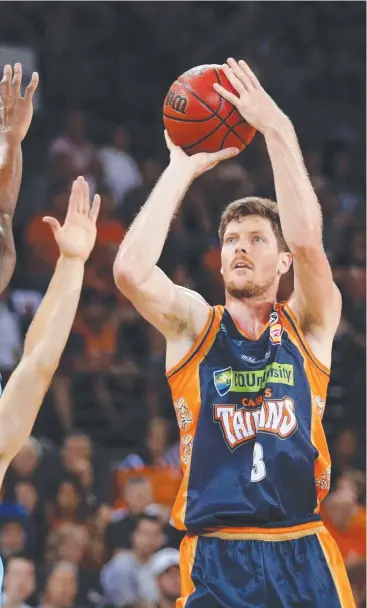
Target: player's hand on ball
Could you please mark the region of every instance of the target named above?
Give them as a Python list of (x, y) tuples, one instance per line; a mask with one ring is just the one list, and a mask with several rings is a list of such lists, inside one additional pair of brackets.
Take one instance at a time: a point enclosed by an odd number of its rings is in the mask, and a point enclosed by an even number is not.
[(236, 156), (241, 151), (237, 148), (227, 148), (214, 153), (199, 153), (189, 156), (185, 153), (183, 149), (173, 144), (166, 130), (164, 133), (167, 145), (170, 152), (170, 161), (172, 165), (178, 166), (188, 170), (192, 177), (194, 178), (211, 169), (220, 162)]
[(48, 216), (43, 218), (44, 222), (49, 224), (54, 234), (55, 239), (59, 247), (62, 256), (82, 260), (84, 263), (88, 258), (94, 246), (97, 232), (96, 225), (100, 207), (100, 196), (95, 194), (92, 206), (90, 208), (90, 197), (89, 186), (83, 177), (79, 177), (73, 183), (72, 189), (65, 221), (63, 226), (54, 218)]
[(33, 96), (38, 85), (39, 79), (38, 73), (34, 72), (30, 82), (26, 88), (24, 97), (21, 96), (22, 70), (21, 63), (16, 63), (14, 67), (14, 74), (11, 65), (5, 65), (3, 73), (3, 77), (0, 83), (0, 135), (5, 136), (6, 140), (12, 143), (18, 144), (23, 140), (27, 133), (33, 116)]
[(218, 84), (212, 85), (221, 96), (234, 105), (243, 118), (255, 128), (263, 133), (269, 128), (274, 127), (278, 124), (279, 120), (286, 118), (281, 110), (263, 88), (254, 74), (247, 64), (242, 60), (237, 63), (233, 58), (229, 58), (227, 64), (223, 64), (223, 70), (228, 79), (238, 94), (237, 96)]

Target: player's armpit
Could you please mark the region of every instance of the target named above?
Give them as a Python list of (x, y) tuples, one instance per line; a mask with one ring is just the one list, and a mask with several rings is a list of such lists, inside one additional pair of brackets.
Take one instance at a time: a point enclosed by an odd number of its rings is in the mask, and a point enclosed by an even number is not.
[(138, 284), (124, 275), (115, 273), (115, 281), (118, 288), (132, 303), (141, 315), (164, 335), (167, 340), (174, 340), (184, 334), (195, 336), (201, 332), (207, 322), (209, 311), (209, 306), (201, 296), (192, 290), (176, 285), (169, 279), (161, 269), (155, 266), (148, 279), (142, 284)]
[(342, 305), (340, 292), (333, 280), (332, 271), (322, 244), (312, 247), (293, 252), (294, 274), (294, 292), (290, 299), (289, 304), (300, 323), (305, 334), (313, 335), (317, 338), (324, 335), (333, 337), (339, 325)]

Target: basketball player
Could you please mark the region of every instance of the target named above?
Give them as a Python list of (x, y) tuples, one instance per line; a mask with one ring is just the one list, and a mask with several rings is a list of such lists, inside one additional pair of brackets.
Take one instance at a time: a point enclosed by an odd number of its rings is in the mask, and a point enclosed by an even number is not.
[[(339, 551), (320, 520), (320, 502), (329, 490), (330, 460), (321, 420), (325, 404), (333, 339), (341, 315), (341, 298), (323, 248), (321, 210), (306, 171), (293, 126), (262, 87), (246, 63), (229, 59), (223, 70), (237, 92), (237, 96), (216, 85), (215, 89), (236, 107), (243, 117), (263, 134), (273, 169), (278, 205), (266, 199), (252, 197), (231, 203), (222, 214), (219, 231), (226, 304), (212, 308), (196, 293), (173, 284), (156, 265), (176, 209), (193, 180), (217, 162), (236, 153), (232, 150), (188, 157), (167, 138), (171, 161), (124, 239), (113, 267), (116, 284), (147, 320), (163, 333), (167, 341), (167, 373), (181, 433), (181, 455), (184, 477), (171, 515), (175, 526), (188, 532), (181, 546), (182, 596), (177, 606), (189, 608), (350, 608), (355, 605)], [(277, 302), (278, 282), (294, 262), (295, 288), (288, 302)]]
[(6, 289), (13, 274), (16, 260), (16, 255), (13, 238), (12, 227), (12, 221), (20, 187), (22, 174), (22, 153), (21, 144), (28, 131), (32, 119), (33, 111), (32, 99), (37, 87), (39, 78), (37, 72), (33, 73), (31, 80), (25, 91), (25, 95), (21, 98), (22, 68), (20, 63), (16, 63), (14, 67), (14, 74), (11, 65), (4, 66), (3, 77), (0, 83), (0, 294)]
[[(8, 382), (0, 399), (0, 486), (10, 462), (24, 444), (30, 434), (38, 412), (55, 371), (71, 330), (79, 300), (84, 272), (84, 266), (94, 245), (96, 237), (96, 223), (101, 199), (96, 194), (91, 210), (89, 206), (89, 188), (87, 182), (80, 177), (73, 183), (66, 219), (62, 228), (56, 219), (49, 217), (43, 218), (51, 227), (60, 250), (60, 256), (48, 289), (30, 326), (25, 341), (23, 356)], [(0, 588), (2, 583), (3, 568), (0, 560)]]

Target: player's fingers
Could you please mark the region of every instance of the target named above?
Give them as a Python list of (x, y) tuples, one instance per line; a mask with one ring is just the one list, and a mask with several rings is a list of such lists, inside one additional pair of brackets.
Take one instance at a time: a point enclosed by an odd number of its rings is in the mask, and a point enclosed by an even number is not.
[(83, 214), (87, 216), (88, 217), (90, 209), (90, 191), (88, 182), (84, 179), (83, 186), (83, 206), (82, 210)]
[(239, 60), (239, 65), (243, 72), (247, 75), (251, 82), (254, 87), (255, 88), (259, 88), (257, 87), (261, 86), (259, 81), (251, 69), (248, 65), (244, 60)]
[(11, 85), (16, 96), (18, 98), (20, 94), (21, 89), (22, 73), (22, 67), (20, 63), (16, 63), (14, 66), (14, 72), (12, 80)]
[(8, 64), (4, 66), (3, 75), (3, 77), (0, 83), (0, 92), (3, 99), (3, 100), (7, 99), (10, 95), (11, 87), (10, 89), (12, 74), (12, 70), (11, 66)]
[(91, 209), (89, 215), (89, 217), (94, 224), (96, 223), (98, 216), (100, 208), (101, 202), (101, 198), (97, 193), (94, 197)]
[(233, 157), (239, 154), (240, 150), (239, 149), (234, 147), (230, 147), (211, 154), (210, 155), (211, 161), (216, 164), (222, 161)]
[(49, 225), (54, 233), (61, 229), (60, 223), (54, 218), (49, 216), (45, 216), (44, 218), (43, 216), (43, 222)]
[(68, 209), (67, 213), (76, 213), (78, 210), (78, 199), (80, 195), (80, 192), (79, 179), (73, 181), (70, 197), (69, 200)]
[(226, 64), (223, 65), (223, 70), (225, 74), (230, 81), (233, 87), (237, 90), (239, 94), (243, 94), (244, 90), (248, 91), (253, 88), (252, 84), (247, 75), (241, 69), (237, 63), (233, 58), (229, 58)]
[(173, 150), (174, 145), (167, 131), (167, 130), (164, 131), (164, 135), (166, 143), (166, 144), (170, 152)]
[(39, 81), (39, 75), (37, 72), (33, 72), (32, 75), (31, 80), (27, 87), (26, 88), (24, 98), (28, 101), (32, 100), (34, 94), (37, 88)]
[(236, 107), (237, 107), (239, 100), (240, 102), (239, 97), (230, 92), (222, 86), (214, 82), (213, 87), (221, 96), (232, 104)]
[(84, 210), (84, 204), (85, 192), (84, 185), (85, 181), (83, 176), (79, 176), (77, 179), (77, 195), (76, 199), (77, 205), (77, 212), (81, 214), (83, 214)]

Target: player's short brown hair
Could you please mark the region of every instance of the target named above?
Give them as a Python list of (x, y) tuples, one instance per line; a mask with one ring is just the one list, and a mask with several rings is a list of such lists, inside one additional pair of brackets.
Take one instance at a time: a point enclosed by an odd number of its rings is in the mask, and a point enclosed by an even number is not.
[(223, 240), (225, 231), (229, 223), (234, 220), (239, 221), (244, 217), (252, 215), (260, 216), (269, 220), (281, 251), (289, 251), (282, 232), (278, 208), (277, 204), (270, 199), (258, 197), (247, 197), (233, 202), (228, 205), (222, 214), (220, 221), (218, 233), (221, 245), (223, 245)]

